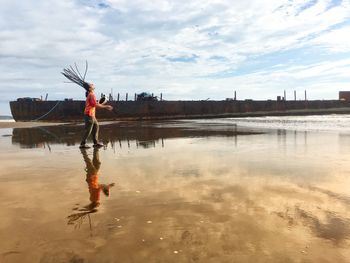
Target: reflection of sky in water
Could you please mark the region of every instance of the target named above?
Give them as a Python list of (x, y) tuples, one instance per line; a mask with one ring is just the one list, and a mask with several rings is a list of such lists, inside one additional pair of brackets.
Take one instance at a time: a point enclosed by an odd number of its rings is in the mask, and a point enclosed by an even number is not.
[[(260, 117), (238, 118), (217, 119), (218, 123), (236, 124), (240, 126), (257, 128), (272, 129), (283, 129), (303, 131), (327, 131), (346, 132), (350, 133), (350, 115), (344, 115), (325, 115), (303, 116), (275, 116)], [(209, 120), (202, 120), (198, 122), (204, 123)], [(209, 122), (213, 122), (210, 119)]]
[[(108, 196), (101, 194), (97, 211), (82, 217), (80, 224), (68, 225), (69, 215), (81, 213), (91, 202), (91, 196), (84, 158), (77, 146), (79, 142), (79, 130), (70, 131), (51, 128), (47, 130), (59, 137), (64, 132), (61, 143), (53, 136), (42, 139), (42, 131), (18, 130), (12, 134), (12, 130), (0, 130), (0, 155), (3, 170), (0, 175), (1, 210), (0, 219), (0, 239), (6, 241), (0, 250), (0, 258), (10, 262), (19, 262), (25, 258), (31, 262), (57, 262), (58, 258), (65, 262), (101, 262), (114, 262), (117, 254), (120, 262), (241, 262), (349, 262), (350, 213), (349, 170), (350, 153), (347, 134), (305, 131), (271, 130), (268, 133), (234, 136), (235, 127), (222, 125), (208, 125), (208, 130), (196, 121), (194, 125), (180, 123), (181, 129), (159, 130), (151, 125), (148, 129), (102, 130), (100, 135), (114, 140), (114, 144), (109, 143), (106, 149), (99, 149), (98, 185), (115, 184)], [(88, 149), (87, 156), (93, 160), (93, 149)]]

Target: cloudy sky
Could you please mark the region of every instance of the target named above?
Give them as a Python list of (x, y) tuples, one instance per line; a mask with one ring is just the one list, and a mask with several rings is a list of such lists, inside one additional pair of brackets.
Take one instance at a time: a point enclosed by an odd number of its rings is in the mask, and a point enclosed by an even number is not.
[(238, 99), (274, 99), (285, 91), (291, 100), (296, 89), (298, 99), (303, 98), (306, 89), (309, 99), (337, 99), (339, 90), (350, 90), (350, 0), (176, 0), (28, 0), (22, 1), (0, 0), (0, 78), (1, 82), (0, 115), (11, 114), (7, 102), (21, 96), (40, 97), (48, 93), (49, 99), (62, 99), (67, 98), (84, 99), (83, 89), (73, 84), (68, 84), (60, 73), (62, 69), (75, 62), (84, 70), (85, 59), (89, 62), (87, 80), (96, 84), (97, 92), (110, 93), (132, 94), (146, 91), (157, 94), (163, 93), (163, 98), (171, 100), (182, 99), (224, 99), (232, 96), (236, 89)]

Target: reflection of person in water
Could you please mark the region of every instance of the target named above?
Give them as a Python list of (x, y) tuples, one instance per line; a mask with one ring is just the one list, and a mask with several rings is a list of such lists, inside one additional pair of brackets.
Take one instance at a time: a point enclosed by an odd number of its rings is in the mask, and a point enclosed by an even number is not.
[[(74, 209), (82, 212), (73, 214), (68, 216), (68, 224), (73, 224), (77, 223), (78, 225), (82, 224), (82, 221), (86, 215), (97, 212), (97, 208), (100, 204), (100, 194), (101, 190), (106, 196), (109, 196), (110, 188), (114, 186), (114, 183), (108, 184), (109, 185), (103, 184), (99, 184), (98, 179), (98, 174), (100, 167), (101, 163), (99, 159), (99, 149), (94, 147), (93, 155), (93, 159), (91, 160), (86, 151), (86, 149), (80, 149), (86, 166), (85, 170), (86, 172), (86, 182), (88, 183), (88, 187), (90, 195), (90, 204), (80, 209)], [(78, 219), (81, 219), (79, 223)], [(90, 216), (89, 219), (90, 221)]]
[(99, 206), (100, 202), (100, 194), (101, 190), (106, 196), (109, 196), (109, 193), (110, 187), (114, 186), (114, 184), (99, 184), (98, 179), (98, 174), (100, 167), (101, 163), (99, 159), (99, 150), (98, 148), (94, 148), (93, 155), (93, 160), (90, 159), (85, 149), (81, 149), (81, 152), (83, 156), (86, 166), (86, 181), (88, 184), (89, 191), (90, 195), (90, 199), (91, 203), (90, 204), (87, 208), (89, 209), (93, 209)]

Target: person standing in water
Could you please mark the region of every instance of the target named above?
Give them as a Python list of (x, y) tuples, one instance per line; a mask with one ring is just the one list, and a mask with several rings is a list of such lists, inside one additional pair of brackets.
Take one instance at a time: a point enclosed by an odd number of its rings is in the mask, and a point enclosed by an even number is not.
[(98, 141), (99, 127), (95, 114), (96, 108), (100, 108), (105, 109), (112, 111), (113, 107), (109, 105), (104, 105), (105, 101), (102, 102), (102, 97), (99, 103), (94, 93), (94, 85), (85, 81), (86, 74), (88, 69), (88, 64), (86, 60), (85, 70), (84, 74), (81, 74), (76, 63), (75, 64), (75, 69), (71, 66), (63, 69), (62, 75), (72, 82), (84, 88), (86, 92), (86, 100), (84, 112), (85, 127), (85, 131), (79, 148), (85, 149), (83, 148), (90, 148), (86, 143), (88, 138), (92, 133), (93, 146), (98, 148), (104, 145)]
[(90, 83), (84, 83), (84, 87), (86, 91), (86, 99), (84, 113), (85, 129), (80, 146), (80, 148), (91, 148), (86, 143), (87, 140), (90, 135), (92, 135), (93, 143), (93, 147), (101, 147), (104, 145), (98, 141), (99, 129), (99, 125), (95, 115), (96, 108), (102, 109), (106, 109), (110, 111), (113, 110), (113, 107), (109, 105), (103, 105), (103, 103), (99, 103), (96, 99), (96, 97), (94, 93), (94, 84)]

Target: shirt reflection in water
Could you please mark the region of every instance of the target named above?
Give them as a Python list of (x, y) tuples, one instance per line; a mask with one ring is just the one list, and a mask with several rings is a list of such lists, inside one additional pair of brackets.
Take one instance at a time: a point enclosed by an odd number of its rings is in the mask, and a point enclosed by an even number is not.
[(77, 210), (82, 212), (75, 213), (68, 216), (68, 224), (75, 224), (76, 227), (81, 227), (79, 226), (83, 223), (83, 219), (87, 216), (89, 217), (90, 227), (91, 229), (90, 213), (94, 213), (98, 211), (97, 208), (100, 204), (100, 195), (101, 191), (106, 195), (104, 196), (109, 196), (110, 188), (114, 186), (114, 183), (108, 184), (99, 184), (98, 179), (98, 174), (101, 164), (99, 157), (99, 149), (94, 147), (93, 154), (93, 160), (88, 155), (86, 149), (81, 149), (81, 153), (83, 157), (86, 167), (85, 169), (86, 173), (86, 183), (87, 181), (90, 197), (90, 204), (85, 206), (81, 208), (76, 208), (73, 210)]

